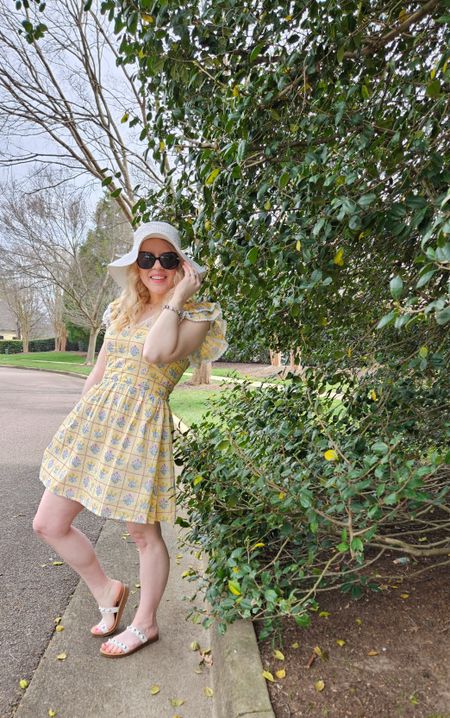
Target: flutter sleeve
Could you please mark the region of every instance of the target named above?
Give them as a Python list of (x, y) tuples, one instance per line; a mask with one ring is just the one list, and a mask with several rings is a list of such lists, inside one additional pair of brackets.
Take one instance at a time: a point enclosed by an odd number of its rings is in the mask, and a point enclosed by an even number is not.
[(193, 367), (198, 367), (202, 361), (215, 361), (226, 351), (228, 344), (225, 338), (226, 328), (226, 321), (223, 319), (221, 307), (218, 303), (208, 302), (198, 302), (185, 305), (185, 318), (191, 321), (207, 321), (211, 324), (209, 330), (201, 346), (189, 356), (190, 364)]
[(107, 328), (109, 327), (112, 321), (111, 308), (111, 304), (113, 303), (110, 303), (106, 308), (102, 317), (102, 326), (104, 326)]

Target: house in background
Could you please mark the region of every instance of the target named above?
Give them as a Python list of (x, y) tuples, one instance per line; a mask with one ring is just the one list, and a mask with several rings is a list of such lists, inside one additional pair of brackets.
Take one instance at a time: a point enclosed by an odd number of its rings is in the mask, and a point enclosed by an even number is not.
[(0, 340), (5, 340), (18, 339), (20, 338), (17, 325), (16, 320), (13, 314), (4, 300), (0, 300)]

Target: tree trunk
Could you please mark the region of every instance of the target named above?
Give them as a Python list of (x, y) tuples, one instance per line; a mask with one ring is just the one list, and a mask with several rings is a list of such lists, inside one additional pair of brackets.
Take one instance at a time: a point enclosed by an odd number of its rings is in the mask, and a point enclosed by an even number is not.
[(95, 328), (97, 329), (91, 329), (89, 337), (89, 341), (87, 354), (85, 362), (85, 365), (93, 365), (95, 362), (95, 350), (96, 342), (100, 327)]
[(277, 367), (281, 366), (281, 352), (274, 352), (271, 350), (269, 350), (270, 354), (270, 358), (271, 364), (272, 366)]
[(22, 332), (22, 340), (23, 350), (22, 348), (23, 353), (28, 353), (29, 351), (29, 337), (28, 333), (26, 333)]
[(66, 351), (67, 341), (67, 330), (64, 324), (58, 325), (57, 332), (55, 338), (55, 352), (62, 352)]
[(211, 370), (211, 362), (203, 361), (194, 371), (192, 378), (188, 384), (194, 385), (205, 384), (210, 384)]

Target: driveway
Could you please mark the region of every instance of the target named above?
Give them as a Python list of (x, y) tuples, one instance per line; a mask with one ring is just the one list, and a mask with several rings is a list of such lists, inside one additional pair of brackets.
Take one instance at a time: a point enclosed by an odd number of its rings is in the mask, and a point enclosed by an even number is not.
[[(83, 383), (79, 378), (36, 371), (0, 367), (0, 523), (2, 530), (0, 556), (0, 718), (9, 718), (21, 695), (18, 681), (23, 678), (30, 680), (55, 628), (55, 618), (62, 614), (78, 582), (77, 577), (67, 565), (55, 566), (51, 562), (59, 559), (51, 548), (40, 542), (32, 533), (32, 520), (43, 491), (38, 475), (42, 453), (58, 426), (79, 398)], [(102, 520), (84, 510), (77, 518), (75, 523), (95, 544), (103, 524)]]

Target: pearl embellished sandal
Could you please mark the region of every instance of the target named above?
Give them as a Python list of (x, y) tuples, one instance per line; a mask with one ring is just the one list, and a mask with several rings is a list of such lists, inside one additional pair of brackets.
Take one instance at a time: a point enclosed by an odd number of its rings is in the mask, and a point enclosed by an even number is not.
[(117, 658), (132, 654), (144, 647), (144, 646), (159, 640), (159, 635), (157, 634), (151, 638), (147, 638), (145, 634), (133, 625), (129, 625), (126, 629), (135, 635), (140, 640), (140, 644), (130, 649), (129, 646), (115, 637), (108, 639), (107, 644), (111, 644), (121, 649), (121, 653), (112, 653), (100, 649), (101, 654), (109, 658)]
[[(116, 629), (120, 621), (129, 595), (129, 589), (127, 585), (123, 584), (115, 606), (113, 607), (98, 607), (102, 615), (107, 614), (115, 614), (115, 619), (112, 626), (108, 627), (104, 621), (98, 624), (91, 629), (92, 635), (104, 637), (112, 634)], [(99, 631), (93, 631), (95, 627)]]

